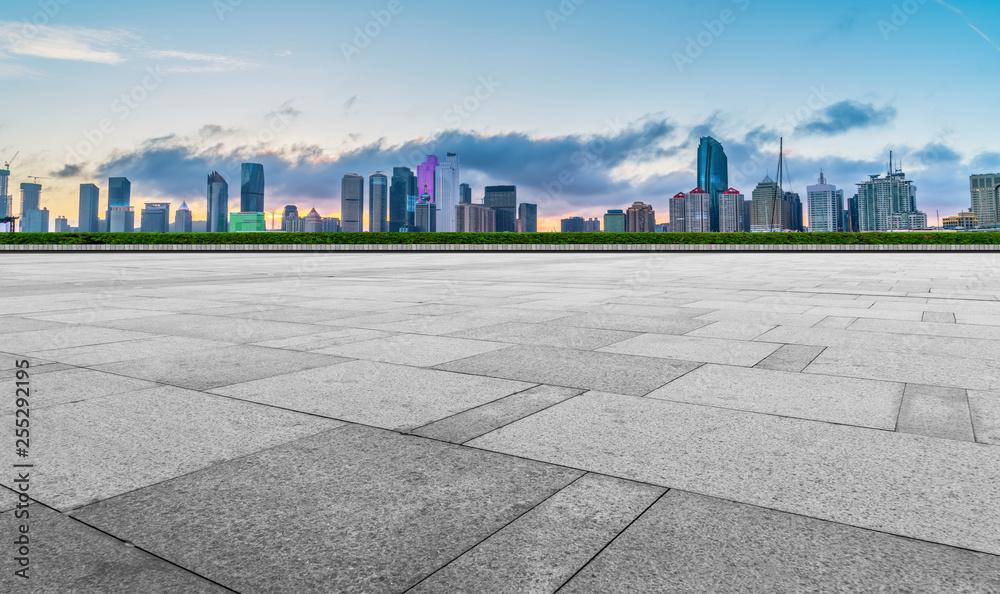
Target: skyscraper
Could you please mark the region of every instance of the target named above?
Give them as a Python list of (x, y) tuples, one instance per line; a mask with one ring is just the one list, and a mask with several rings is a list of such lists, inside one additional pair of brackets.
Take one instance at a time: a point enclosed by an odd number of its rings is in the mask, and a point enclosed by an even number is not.
[[(412, 232), (423, 233), (436, 233), (437, 213), (436, 205), (429, 200), (422, 199), (415, 205), (415, 210), (414, 225), (411, 230)], [(429, 198), (429, 194), (423, 195)]]
[(389, 194), (389, 232), (399, 232), (403, 228), (411, 225), (416, 202), (420, 196), (417, 190), (417, 178), (409, 168), (403, 167), (394, 167)]
[(626, 232), (633, 233), (638, 233), (655, 232), (655, 212), (652, 206), (641, 202), (636, 202), (626, 211)]
[(495, 232), (496, 216), (496, 212), (492, 209), (483, 205), (461, 202), (456, 207), (456, 232), (483, 233), (488, 233)]
[(207, 187), (207, 196), (208, 210), (206, 231), (210, 233), (221, 232), (229, 232), (229, 205), (228, 182), (216, 171), (208, 176)]
[(709, 193), (701, 188), (695, 188), (689, 193), (685, 195), (685, 203), (684, 210), (685, 232), (703, 233), (711, 231), (710, 222), (710, 211), (711, 203)]
[(327, 233), (333, 233), (341, 231), (341, 222), (339, 218), (329, 217), (322, 217), (322, 232)]
[(110, 232), (134, 232), (134, 209), (131, 225), (128, 221), (129, 217), (122, 214), (126, 211), (119, 211), (118, 220), (124, 223), (125, 226), (122, 231), (113, 231), (110, 225), (112, 207), (130, 207), (131, 183), (126, 177), (115, 177), (109, 179), (108, 205), (107, 215), (106, 219), (108, 222)]
[(9, 181), (10, 171), (7, 169), (0, 169), (0, 218), (7, 218), (13, 216), (13, 211), (12, 198), (9, 194)]
[(842, 225), (841, 220), (844, 209), (844, 190), (839, 190), (834, 186), (826, 183), (825, 175), (821, 172), (818, 185), (808, 186), (807, 191), (809, 218), (809, 231), (814, 232), (838, 232)]
[[(47, 210), (45, 213), (45, 219), (43, 222), (40, 207), (40, 196), (42, 185), (35, 183), (20, 183), (21, 197), (21, 209), (20, 213), (19, 226), (22, 232), (48, 232), (48, 227)], [(42, 227), (44, 222), (44, 230)]]
[(99, 188), (93, 184), (80, 184), (79, 207), (79, 220), (78, 227), (80, 232), (91, 233), (99, 232)]
[(848, 199), (848, 205), (846, 212), (847, 220), (845, 224), (845, 231), (853, 233), (859, 233), (859, 225), (858, 196), (856, 193), (852, 198)]
[(460, 199), (459, 190), (460, 166), (459, 156), (454, 153), (448, 153), (444, 162), (440, 163), (435, 175), (435, 189), (436, 193), (434, 199), (438, 209), (438, 223), (437, 228), (438, 232), (455, 232), (455, 208)]
[[(523, 203), (518, 206), (518, 219), (520, 223), (520, 231), (524, 233), (538, 233), (537, 222), (537, 204)], [(469, 202), (471, 202), (471, 189), (470, 192), (470, 198)]]
[(600, 219), (596, 218), (587, 219), (584, 226), (585, 232), (594, 232), (598, 233), (601, 232), (601, 223)]
[(460, 185), (460, 203), (472, 203), (472, 193), (471, 186), (465, 182)]
[(67, 233), (71, 231), (71, 230), (68, 224), (68, 220), (63, 216), (60, 216), (55, 219), (54, 228), (55, 233)]
[(320, 216), (314, 207), (304, 218), (304, 232), (311, 233), (319, 233), (323, 231), (323, 220), (321, 214)]
[(767, 175), (757, 186), (752, 193), (751, 214), (751, 232), (780, 232), (786, 229), (783, 223), (788, 217), (785, 201), (779, 194), (778, 184)]
[(144, 208), (141, 212), (140, 224), (141, 232), (146, 233), (165, 233), (169, 232), (169, 219), (170, 203), (146, 203)]
[(743, 221), (745, 196), (734, 188), (730, 188), (720, 195), (719, 204), (719, 231), (723, 233), (731, 233), (742, 232), (744, 228)]
[(430, 201), (434, 203), (436, 196), (435, 188), (436, 178), (436, 170), (439, 164), (438, 158), (433, 155), (429, 155), (424, 163), (419, 165), (417, 173), (418, 189), (419, 192), (426, 192), (430, 197)]
[(516, 186), (490, 186), (485, 188), (485, 195), (484, 204), (498, 212), (496, 224), (497, 232), (502, 232), (511, 233), (516, 232), (516, 211), (517, 207), (516, 198)]
[(285, 232), (302, 232), (298, 227), (299, 215), (297, 206), (293, 205), (287, 205), (284, 207), (281, 230)]
[(605, 232), (610, 233), (624, 233), (626, 230), (626, 224), (627, 216), (623, 210), (609, 210), (604, 217), (604, 222)]
[(342, 225), (344, 232), (353, 233), (363, 233), (364, 201), (364, 176), (355, 174), (348, 174), (343, 177), (342, 184)]
[(698, 153), (698, 187), (709, 194), (710, 208), (710, 230), (714, 232), (719, 231), (719, 195), (729, 188), (728, 169), (728, 160), (721, 144), (712, 137), (703, 137), (700, 143)]
[(900, 169), (892, 172), (890, 166), (890, 172), (884, 177), (877, 175), (871, 175), (869, 181), (858, 184), (858, 224), (860, 232), (881, 231), (912, 230), (923, 229), (927, 227), (926, 215), (916, 209), (916, 187)]
[(265, 213), (264, 204), (265, 182), (264, 169), (262, 164), (252, 163), (242, 163), (241, 188), (241, 213)]
[(586, 220), (582, 217), (578, 216), (576, 217), (567, 218), (561, 220), (561, 233), (582, 233), (586, 231)]
[(186, 202), (182, 202), (182, 204), (175, 214), (174, 231), (178, 233), (191, 233), (193, 228), (193, 221), (192, 214)]
[(109, 214), (108, 225), (108, 231), (111, 233), (129, 233), (134, 232), (134, 207), (130, 206), (112, 206)]
[(387, 219), (388, 212), (388, 177), (379, 171), (369, 177), (369, 191), (370, 211), (369, 232), (378, 233), (389, 232), (389, 227)]
[(670, 220), (670, 229), (672, 232), (679, 233), (687, 232), (686, 221), (686, 211), (687, 195), (682, 192), (677, 194), (671, 199), (669, 204)]
[(976, 174), (970, 176), (971, 204), (972, 212), (977, 216), (979, 225), (983, 227), (994, 227), (1000, 224), (1000, 174)]

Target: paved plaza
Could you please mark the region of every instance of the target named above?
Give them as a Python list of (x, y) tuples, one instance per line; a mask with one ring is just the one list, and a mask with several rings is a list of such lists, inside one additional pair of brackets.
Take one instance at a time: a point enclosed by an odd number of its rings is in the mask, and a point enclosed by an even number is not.
[[(0, 434), (0, 532), (3, 592), (567, 592), (1000, 592), (1000, 254), (518, 254), (55, 254), (0, 255), (0, 392), (5, 403)], [(30, 520), (17, 519), (14, 428), (15, 366), (30, 361)], [(18, 529), (29, 522), (31, 582), (14, 577)]]

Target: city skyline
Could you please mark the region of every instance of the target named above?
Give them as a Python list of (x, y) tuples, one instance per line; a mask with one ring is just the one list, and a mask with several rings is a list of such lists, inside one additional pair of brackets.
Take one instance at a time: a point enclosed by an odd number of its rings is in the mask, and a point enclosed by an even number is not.
[[(980, 125), (995, 93), (947, 93), (973, 80), (990, 81), (1000, 65), (995, 43), (1000, 6), (986, 2), (923, 2), (911, 13), (896, 13), (893, 4), (803, 6), (792, 2), (634, 3), (644, 15), (598, 3), (572, 3), (574, 10), (517, 1), (498, 6), (450, 8), (432, 0), (418, 10), (406, 1), (384, 26), (384, 3), (295, 3), (313, 17), (306, 23), (270, 8), (243, 3), (180, 2), (135, 13), (114, 0), (92, 8), (60, 3), (53, 16), (41, 12), (45, 26), (25, 32), (22, 25), (42, 11), (38, 3), (17, 0), (1, 27), (0, 74), (10, 89), (8, 110), (0, 118), (0, 159), (23, 152), (13, 172), (12, 188), (32, 175), (47, 176), (44, 199), (52, 212), (73, 219), (80, 185), (123, 174), (137, 180), (136, 202), (187, 202), (201, 219), (199, 178), (223, 163), (260, 162), (268, 170), (269, 204), (309, 204), (321, 212), (337, 214), (339, 177), (346, 171), (371, 172), (405, 166), (415, 170), (426, 154), (461, 153), (463, 180), (476, 188), (500, 184), (517, 185), (523, 200), (539, 204), (541, 229), (555, 228), (562, 216), (594, 215), (638, 201), (663, 203), (689, 183), (697, 163), (688, 147), (694, 139), (710, 135), (725, 143), (731, 167), (730, 185), (746, 194), (773, 169), (778, 135), (786, 136), (793, 189), (803, 195), (821, 168), (841, 189), (884, 170), (884, 154), (893, 149), (921, 190), (922, 204), (928, 215), (968, 209), (968, 175), (1000, 171), (1000, 157), (988, 126)], [(470, 47), (428, 80), (418, 64), (451, 52), (457, 42)], [(498, 56), (481, 49), (483, 40), (514, 30), (516, 42)], [(66, 108), (61, 89), (78, 86), (94, 89)], [(777, 82), (761, 75), (778, 50), (784, 63)], [(308, 33), (328, 12), (338, 24), (314, 40)], [(759, 30), (778, 24), (780, 41), (760, 41)], [(519, 58), (540, 52), (555, 57), (547, 62)], [(227, 91), (248, 86), (258, 90), (247, 97)], [(909, 81), (903, 94), (886, 79)], [(948, 44), (928, 46), (927, 38), (948, 39)], [(407, 94), (392, 91), (402, 85), (421, 90)], [(220, 170), (231, 181), (240, 171)], [(457, 25), (489, 22), (490, 28)]]

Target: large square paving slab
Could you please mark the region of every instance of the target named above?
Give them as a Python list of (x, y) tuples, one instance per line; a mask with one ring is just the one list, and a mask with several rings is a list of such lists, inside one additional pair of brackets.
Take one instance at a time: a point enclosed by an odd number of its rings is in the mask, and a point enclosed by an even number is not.
[(720, 364), (752, 367), (768, 357), (780, 347), (774, 345), (737, 340), (730, 340), (654, 334), (647, 334), (598, 350), (604, 352)]
[(581, 472), (369, 428), (350, 426), (324, 433), (78, 510), (75, 517), (237, 591), (334, 592), (402, 592), (457, 558), (571, 483)]
[(204, 315), (182, 313), (164, 316), (97, 323), (93, 325), (109, 328), (174, 336), (181, 336), (206, 340), (222, 340), (228, 342), (244, 344), (325, 332), (330, 330), (317, 324), (302, 324), (256, 319), (251, 316), (236, 317)]
[(469, 442), (471, 446), (659, 485), (994, 554), (1000, 553), (1000, 493), (990, 486), (1000, 480), (1000, 458), (992, 447), (968, 443), (649, 399), (589, 392)]
[(321, 349), (313, 352), (350, 358), (401, 364), (422, 367), (429, 367), (481, 354), (509, 348), (509, 344), (489, 341), (410, 334), (392, 336)]

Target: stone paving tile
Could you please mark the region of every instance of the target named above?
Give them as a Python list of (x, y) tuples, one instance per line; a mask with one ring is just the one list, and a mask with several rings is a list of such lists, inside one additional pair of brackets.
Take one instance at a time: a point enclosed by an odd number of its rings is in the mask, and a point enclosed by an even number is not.
[(917, 310), (906, 310), (893, 307), (864, 309), (825, 306), (809, 309), (806, 313), (812, 315), (866, 318), (872, 319), (891, 320), (922, 321), (922, 312)]
[(18, 498), (14, 492), (4, 487), (0, 487), (0, 512), (4, 512), (15, 509)]
[(338, 299), (321, 299), (313, 301), (305, 301), (297, 303), (296, 306), (304, 308), (317, 309), (324, 309), (348, 311), (356, 311), (364, 313), (375, 311), (388, 312), (417, 305), (417, 302), (397, 301), (391, 301), (376, 299), (346, 299), (342, 298)]
[(338, 364), (348, 359), (313, 353), (304, 353), (241, 345), (224, 347), (213, 351), (154, 357), (94, 366), (96, 370), (197, 390), (202, 390), (269, 377), (298, 372), (308, 369)]
[(652, 334), (647, 334), (597, 350), (601, 352), (614, 353), (681, 360), (751, 367), (765, 359), (780, 347), (776, 345), (745, 341)]
[(753, 324), (734, 322), (717, 322), (686, 334), (686, 336), (709, 338), (714, 338), (738, 340), (751, 340), (775, 327), (771, 325), (759, 324)]
[(343, 320), (369, 314), (369, 312), (338, 310), (307, 308), (291, 306), (284, 306), (271, 309), (253, 309), (239, 313), (220, 314), (213, 310), (207, 310), (203, 313), (207, 315), (256, 320), (302, 324), (325, 324), (339, 320)]
[(989, 390), (1000, 384), (1000, 365), (991, 361), (935, 355), (915, 355), (911, 353), (881, 351), (876, 349), (829, 347), (805, 369), (804, 373), (832, 376), (844, 376), (897, 382), (981, 390)]
[[(36, 505), (30, 509), (30, 582), (14, 575), (16, 567), (9, 554), (2, 561), (3, 571), (0, 575), (0, 591), (11, 593), (26, 592), (41, 594), (132, 592), (165, 592), (220, 593), (228, 591), (208, 581), (63, 515)], [(12, 512), (0, 514), (0, 530), (13, 539), (23, 521)]]
[[(73, 366), (60, 363), (43, 362), (31, 356), (28, 360), (31, 366), (27, 370), (30, 378), (36, 376), (75, 368)], [(17, 371), (16, 364), (18, 360), (26, 360), (23, 358), (16, 358), (10, 355), (7, 363), (1, 361), (9, 356), (3, 353), (0, 357), (0, 367), (8, 368), (0, 371), (0, 380), (14, 380), (17, 376)]]
[(516, 421), (582, 393), (584, 391), (550, 386), (538, 386), (457, 414), (414, 430), (413, 434), (438, 440), (460, 444)]
[(181, 336), (206, 340), (223, 340), (228, 342), (244, 344), (330, 331), (321, 325), (278, 322), (242, 317), (213, 316), (189, 314), (173, 314), (165, 316), (100, 323), (100, 327), (146, 332), (170, 336)]
[(527, 344), (584, 350), (592, 350), (639, 336), (639, 333), (591, 328), (583, 328), (552, 323), (530, 324), (514, 322), (481, 327), (447, 335), (453, 337), (519, 344)]
[(767, 369), (776, 371), (799, 372), (803, 371), (826, 347), (821, 347), (798, 345), (784, 345), (754, 367), (761, 369)]
[(949, 324), (922, 322), (916, 323), (885, 320), (878, 320), (862, 319), (851, 325), (850, 329), (869, 332), (883, 332), (901, 334), (909, 334), (927, 336), (940, 336), (989, 340), (1000, 340), (1000, 328), (987, 325), (971, 325), (962, 322), (960, 315), (957, 324)]
[(974, 427), (976, 440), (980, 443), (995, 445), (1000, 445), (1000, 392), (994, 391), (969, 391), (968, 395)]
[(2, 315), (0, 318), (0, 336), (28, 332), (59, 329), (66, 326), (62, 323), (25, 317), (21, 317)]
[(348, 344), (393, 336), (393, 333), (359, 328), (347, 328), (333, 331), (261, 342), (252, 346), (257, 346), (305, 352), (315, 351)]
[(469, 442), (469, 446), (702, 494), (993, 554), (1000, 554), (1000, 493), (993, 487), (1000, 479), (1000, 457), (982, 445), (664, 401), (592, 392), (572, 399)]
[(570, 326), (580, 328), (591, 328), (624, 331), (639, 333), (653, 333), (681, 335), (709, 325), (710, 321), (701, 321), (684, 317), (666, 317), (662, 318), (622, 315), (615, 313), (588, 313), (563, 318), (552, 322), (552, 324)]
[(842, 330), (822, 328), (809, 328), (779, 327), (756, 338), (758, 342), (807, 345), (829, 347), (838, 347), (843, 349), (858, 348), (877, 351), (907, 353), (914, 355), (932, 355), (991, 360), (1000, 359), (1000, 341), (965, 338), (872, 332), (862, 332), (855, 330)]
[(71, 368), (64, 370), (40, 374), (33, 372), (30, 378), (31, 401), (32, 409), (75, 402), (106, 396), (156, 387), (155, 383), (82, 368)]
[(748, 302), (742, 302), (707, 300), (699, 301), (681, 307), (710, 310), (703, 313), (711, 313), (711, 310), (745, 311), (750, 312), (761, 312), (765, 313), (776, 312), (798, 314), (804, 314), (814, 307), (809, 305), (795, 305), (784, 303), (770, 303), (754, 301)]
[(956, 324), (956, 316), (954, 313), (942, 312), (925, 311), (922, 320), (924, 322), (935, 323)]
[(481, 354), (509, 348), (511, 344), (478, 340), (409, 334), (402, 334), (393, 336), (322, 349), (314, 352), (350, 358), (421, 367), (429, 367)]
[(636, 305), (626, 305), (611, 303), (603, 303), (590, 307), (588, 311), (610, 313), (618, 315), (658, 318), (685, 318), (690, 319), (714, 312), (718, 308), (702, 308), (694, 307), (694, 304), (682, 306), (660, 306), (656, 307)]
[(377, 330), (384, 329), (389, 330), (393, 325), (422, 320), (421, 316), (393, 312), (379, 313), (364, 312), (360, 311), (348, 316), (324, 319), (315, 323), (326, 326), (345, 327)]
[(167, 357), (213, 351), (233, 346), (233, 344), (215, 341), (170, 336), (172, 337), (157, 337), (141, 340), (132, 340), (98, 345), (84, 346), (35, 352), (32, 357), (42, 357), (71, 365), (82, 366), (90, 366), (143, 359), (150, 357)]
[(697, 368), (699, 364), (687, 361), (678, 361), (611, 353), (583, 351), (526, 345), (518, 345), (507, 349), (441, 365), (438, 369), (478, 375), (589, 390), (600, 390), (639, 396), (647, 393)]
[(975, 440), (969, 401), (967, 391), (963, 389), (907, 384), (900, 411), (896, 431), (938, 438), (974, 442)]
[(410, 430), (531, 388), (534, 384), (367, 361), (353, 361), (337, 365), (223, 387), (211, 391), (219, 394), (322, 416), (393, 430)]
[(3, 349), (7, 352), (22, 354), (36, 353), (42, 351), (93, 345), (101, 345), (109, 343), (154, 338), (154, 336), (146, 333), (83, 326), (67, 325), (62, 328), (23, 332), (3, 335)]
[(555, 592), (607, 544), (664, 493), (664, 489), (597, 475), (586, 475), (567, 487), (451, 563), (411, 590), (413, 594), (468, 592), (489, 592), (518, 594), (526, 592)]
[(852, 326), (856, 322), (857, 322), (859, 318), (830, 316), (812, 326), (816, 328), (841, 329), (846, 329)]
[(169, 315), (171, 312), (135, 309), (121, 309), (111, 304), (104, 304), (98, 307), (96, 303), (94, 307), (54, 313), (38, 314), (31, 314), (30, 317), (35, 320), (43, 320), (68, 324), (90, 324), (128, 319), (147, 318)]
[(79, 510), (74, 516), (235, 590), (245, 592), (403, 592), (570, 484), (581, 472), (359, 426), (348, 426), (255, 454)]
[(560, 591), (568, 593), (709, 592), (725, 594), (797, 592), (852, 593), (858, 592), (917, 593), (961, 592), (970, 593), (1000, 591), (1000, 558), (981, 554), (673, 490), (667, 494)]
[(699, 316), (696, 320), (703, 320), (707, 322), (732, 322), (761, 325), (811, 327), (825, 319), (828, 316), (818, 315), (786, 313), (778, 310), (772, 312), (720, 310), (715, 312)]
[(903, 384), (837, 377), (824, 378), (822, 382), (807, 374), (761, 369), (750, 369), (709, 364), (702, 367), (649, 394), (651, 398), (702, 405), (888, 430), (895, 430), (904, 388)]
[[(160, 387), (35, 410), (32, 437), (40, 446), (32, 449), (32, 461), (37, 466), (36, 481), (32, 485), (32, 497), (60, 510), (67, 510), (118, 495), (240, 456), (339, 426), (338, 422), (171, 387)], [(0, 458), (8, 467), (14, 462), (13, 453), (2, 450)], [(0, 475), (0, 483), (12, 487), (12, 478)], [(13, 426), (12, 415), (6, 415), (3, 420)]]

